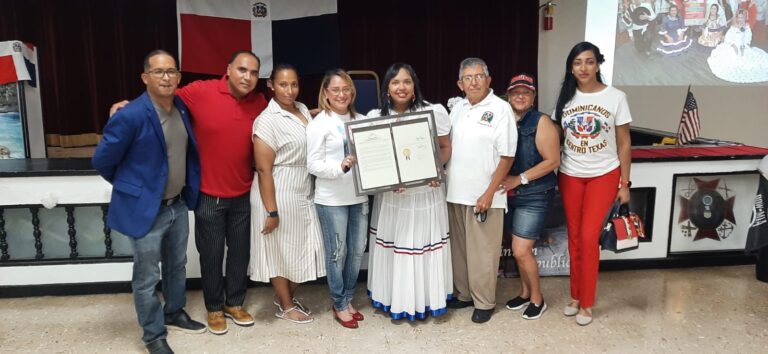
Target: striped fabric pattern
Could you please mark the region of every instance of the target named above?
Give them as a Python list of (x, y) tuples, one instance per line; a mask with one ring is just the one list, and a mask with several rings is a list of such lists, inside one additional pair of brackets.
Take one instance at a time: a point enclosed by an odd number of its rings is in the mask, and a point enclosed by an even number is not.
[(699, 136), (700, 128), (700, 122), (699, 120), (697, 103), (692, 93), (690, 90), (687, 94), (686, 100), (679, 127), (678, 134), (678, 140), (679, 144), (686, 144), (695, 140)]
[[(274, 277), (284, 277), (295, 283), (300, 283), (313, 280), (326, 275), (323, 244), (318, 218), (313, 204), (311, 179), (307, 169), (306, 128), (302, 121), (283, 109), (272, 99), (264, 112), (255, 120), (253, 127), (253, 136), (260, 139), (270, 147), (276, 154), (272, 173), (274, 180), (276, 198), (279, 215), (279, 226), (271, 233), (266, 235), (260, 234), (267, 219), (267, 212), (261, 198), (258, 181), (254, 181), (251, 191), (251, 253), (249, 269), (250, 278), (254, 281), (267, 282)], [(297, 102), (296, 105), (308, 121), (312, 119), (305, 105)]]
[[(232, 198), (221, 198), (201, 193), (195, 211), (195, 242), (199, 255), (201, 276), (205, 307), (209, 311), (220, 311), (224, 305), (233, 306), (239, 306), (243, 304), (246, 296), (247, 280), (247, 272), (250, 254), (250, 199), (248, 194)], [(223, 267), (225, 259), (225, 245), (226, 247), (226, 277), (224, 277)]]
[[(449, 236), (446, 236), (437, 242), (426, 245), (420, 248), (415, 248), (399, 247), (395, 245), (395, 242), (391, 241), (387, 241), (377, 237), (376, 240), (376, 245), (388, 249), (394, 249), (394, 253), (398, 254), (413, 255), (421, 255), (425, 253), (442, 249), (446, 245), (448, 244)], [(373, 230), (373, 235), (377, 232)]]

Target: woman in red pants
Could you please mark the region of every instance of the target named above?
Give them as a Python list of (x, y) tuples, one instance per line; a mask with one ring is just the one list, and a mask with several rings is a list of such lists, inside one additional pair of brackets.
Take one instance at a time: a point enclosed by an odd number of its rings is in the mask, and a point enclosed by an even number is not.
[(603, 83), (600, 71), (604, 58), (597, 46), (588, 42), (581, 42), (572, 48), (566, 62), (566, 71), (558, 99), (554, 116), (563, 129), (564, 145), (558, 179), (567, 221), (570, 261), (571, 302), (564, 309), (565, 316), (575, 316), (578, 325), (586, 325), (592, 322), (592, 309), (595, 299), (599, 261), (599, 236), (604, 219), (613, 202), (618, 199), (623, 203), (629, 202), (631, 153), (630, 148), (630, 127), (631, 117), (625, 93)]

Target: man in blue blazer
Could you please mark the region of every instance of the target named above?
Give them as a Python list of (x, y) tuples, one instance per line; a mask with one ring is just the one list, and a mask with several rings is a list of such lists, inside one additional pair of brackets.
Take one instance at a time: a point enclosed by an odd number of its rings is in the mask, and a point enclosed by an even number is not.
[[(191, 319), (184, 310), (186, 303), (186, 255), (189, 228), (188, 211), (195, 208), (198, 198), (200, 182), (200, 166), (197, 147), (190, 125), (188, 110), (182, 101), (174, 95), (181, 76), (173, 57), (165, 51), (155, 50), (147, 55), (141, 77), (147, 88), (146, 92), (131, 102), (109, 119), (92, 160), (93, 165), (113, 187), (107, 222), (113, 230), (130, 238), (133, 248), (133, 268), (132, 287), (138, 320), (144, 331), (142, 339), (150, 353), (173, 353), (166, 342), (166, 325), (186, 332), (204, 333), (206, 326)], [(162, 277), (163, 295), (166, 304), (162, 307), (155, 287)]]

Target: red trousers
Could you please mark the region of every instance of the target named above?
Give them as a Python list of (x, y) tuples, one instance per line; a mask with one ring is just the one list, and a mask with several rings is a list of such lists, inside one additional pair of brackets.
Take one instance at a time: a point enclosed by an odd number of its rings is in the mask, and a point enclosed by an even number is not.
[(620, 169), (616, 169), (601, 176), (588, 178), (571, 177), (563, 173), (558, 174), (559, 186), (566, 218), (568, 231), (568, 241), (570, 261), (570, 274), (571, 298), (579, 301), (581, 307), (591, 308), (595, 301), (600, 252), (599, 247), (599, 235), (605, 218), (617, 195), (620, 176)]

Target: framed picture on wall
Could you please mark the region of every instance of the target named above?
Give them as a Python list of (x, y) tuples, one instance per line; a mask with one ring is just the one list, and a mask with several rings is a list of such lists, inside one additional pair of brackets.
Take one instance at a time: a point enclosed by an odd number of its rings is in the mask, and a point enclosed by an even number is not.
[(758, 171), (740, 171), (742, 172), (711, 174), (676, 174), (673, 181), (672, 212), (669, 231), (669, 254), (685, 253), (744, 250), (754, 201), (759, 181)]

